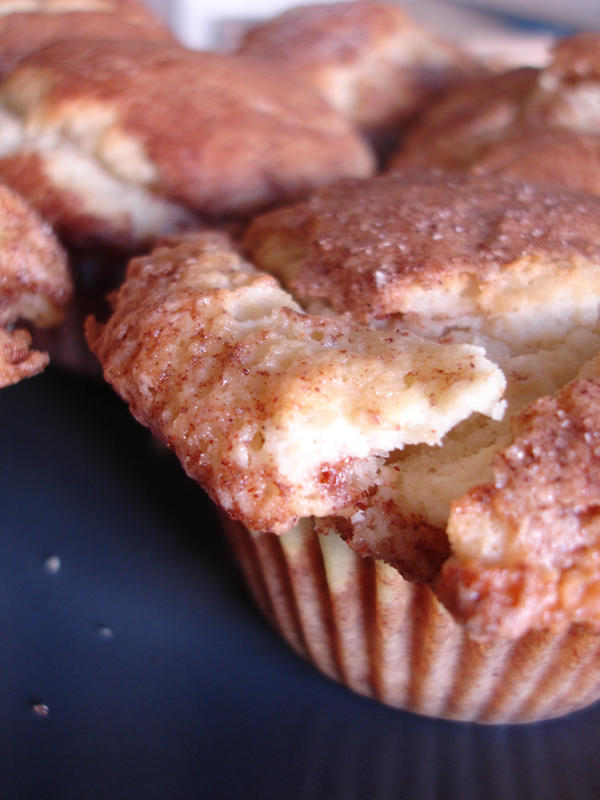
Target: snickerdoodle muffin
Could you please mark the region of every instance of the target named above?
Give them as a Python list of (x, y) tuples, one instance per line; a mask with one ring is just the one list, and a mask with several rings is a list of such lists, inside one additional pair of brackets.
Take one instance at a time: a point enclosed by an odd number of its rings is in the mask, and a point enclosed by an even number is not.
[(22, 199), (6, 186), (0, 184), (0, 387), (15, 383), (42, 370), (49, 361), (45, 353), (32, 350), (30, 333), (21, 323), (26, 323), (41, 327), (53, 327), (61, 322), (72, 292), (65, 254), (50, 229)]
[(187, 51), (178, 45), (144, 41), (69, 39), (48, 46), (23, 59), (0, 86), (0, 177), (22, 194), (52, 225), (71, 253), (76, 285), (77, 304), (73, 306), (67, 325), (43, 342), (64, 365), (89, 371), (81, 320), (98, 309), (100, 298), (121, 281), (127, 255), (150, 247), (157, 238), (212, 224), (231, 228), (256, 211), (303, 196), (316, 187), (343, 176), (367, 176), (374, 170), (374, 155), (358, 135), (310, 89), (259, 66), (230, 56)]
[(132, 261), (107, 323), (89, 322), (88, 339), (110, 381), (140, 420), (176, 451), (187, 472), (202, 484), (228, 516), (225, 526), (251, 589), (261, 607), (292, 646), (328, 674), (363, 694), (421, 713), (465, 720), (517, 722), (557, 716), (600, 697), (600, 593), (594, 565), (600, 552), (598, 413), (600, 333), (600, 198), (490, 177), (449, 177), (434, 173), (409, 172), (362, 181), (344, 181), (318, 191), (308, 201), (257, 217), (244, 238), (245, 261), (221, 237), (205, 237)]
[(309, 89), (268, 70), (233, 57), (188, 51), (179, 46), (139, 41), (70, 41), (50, 45), (22, 60), (0, 87), (0, 176), (19, 191), (50, 221), (67, 244), (81, 247), (97, 245), (138, 249), (164, 234), (197, 225), (198, 221), (244, 216), (271, 205), (303, 196), (313, 188), (343, 176), (366, 176), (374, 170), (373, 155), (348, 124)]
[(239, 53), (287, 72), (314, 87), (330, 105), (365, 133), (377, 139), (399, 134), (399, 128), (424, 107), (434, 96), (482, 70), (475, 61), (460, 51), (458, 47), (442, 40), (415, 22), (398, 5), (374, 0), (353, 1), (295, 7), (248, 30), (240, 45)]
[(596, 194), (600, 193), (600, 115), (598, 111), (600, 92), (600, 34), (580, 34), (562, 40), (554, 47), (551, 62), (544, 69), (524, 68), (482, 78), (449, 91), (444, 98), (427, 109), (421, 120), (407, 136), (401, 148), (391, 161), (391, 168), (438, 166), (446, 169), (493, 173), (529, 181), (551, 183)]

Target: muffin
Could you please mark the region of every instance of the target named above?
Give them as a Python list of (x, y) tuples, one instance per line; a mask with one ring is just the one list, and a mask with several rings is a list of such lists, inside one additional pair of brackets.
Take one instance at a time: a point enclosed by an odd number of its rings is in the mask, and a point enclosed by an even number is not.
[(320, 190), (305, 202), (268, 213), (251, 223), (244, 240), (245, 262), (220, 235), (165, 248), (131, 263), (107, 324), (88, 322), (88, 339), (109, 381), (129, 404), (134, 415), (177, 453), (187, 473), (200, 482), (227, 516), (225, 528), (256, 600), (289, 643), (328, 675), (369, 696), (422, 714), (486, 722), (521, 722), (561, 715), (600, 696), (600, 622), (594, 566), (598, 550), (597, 456), (599, 376), (600, 198), (495, 178), (410, 172), (362, 181), (345, 181)]
[(43, 328), (59, 325), (73, 293), (65, 254), (50, 229), (22, 199), (6, 186), (0, 184), (0, 387), (7, 386), (41, 371), (48, 363), (48, 354), (31, 349), (31, 336), (26, 327), (18, 327), (25, 323)]
[(600, 192), (600, 119), (596, 109), (600, 86), (600, 34), (579, 34), (562, 40), (554, 46), (550, 63), (544, 69), (524, 68), (482, 78), (448, 92), (442, 100), (430, 106), (390, 162), (390, 168), (438, 166), (450, 170), (467, 170), (479, 173), (493, 173), (527, 181), (551, 183), (593, 193)]
[(212, 220), (246, 215), (268, 206), (304, 195), (315, 187), (342, 176), (366, 176), (373, 170), (373, 155), (348, 125), (309, 90), (270, 72), (231, 57), (187, 51), (178, 46), (136, 41), (72, 41), (53, 44), (24, 59), (0, 86), (0, 102), (4, 124), (0, 160), (0, 175), (31, 201), (68, 244), (81, 247), (99, 244), (138, 249), (164, 234), (197, 224), (198, 217)]
[(101, 309), (101, 299), (121, 281), (127, 256), (150, 247), (159, 238), (208, 225), (231, 228), (255, 211), (306, 195), (311, 189), (342, 176), (364, 176), (374, 171), (374, 159), (370, 149), (341, 117), (308, 88), (259, 67), (229, 56), (192, 52), (176, 45), (145, 41), (73, 39), (52, 44), (23, 59), (0, 86), (0, 177), (18, 191), (50, 222), (71, 254), (76, 282), (77, 305), (73, 305), (67, 325), (43, 342), (61, 363), (74, 369), (90, 371), (82, 334), (83, 318)]
[(294, 7), (279, 16), (252, 27), (244, 36), (238, 50), (240, 54), (285, 71), (312, 86), (330, 105), (367, 135), (380, 142), (398, 135), (400, 127), (413, 117), (437, 94), (477, 73), (481, 69), (454, 45), (440, 39), (415, 22), (398, 5), (370, 0)]

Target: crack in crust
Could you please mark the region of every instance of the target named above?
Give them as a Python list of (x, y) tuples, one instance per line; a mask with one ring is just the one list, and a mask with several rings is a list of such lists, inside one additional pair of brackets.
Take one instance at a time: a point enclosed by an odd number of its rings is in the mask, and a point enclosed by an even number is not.
[(493, 459), (493, 482), (477, 486), (453, 504), (447, 527), (453, 554), (443, 568), (435, 590), (453, 614), (475, 635), (519, 636), (531, 627), (564, 627), (573, 622), (587, 624), (600, 631), (600, 378), (576, 379), (553, 396), (540, 398), (513, 419), (514, 440)]
[[(387, 561), (409, 579), (434, 583), (444, 563), (438, 586), (441, 599), (477, 635), (517, 636), (530, 628), (583, 623), (595, 626), (595, 545), (582, 547), (569, 568), (555, 563), (553, 547), (577, 548), (577, 536), (592, 536), (595, 499), (586, 504), (592, 488), (573, 480), (580, 468), (594, 487), (600, 479), (586, 449), (597, 421), (590, 412), (581, 450), (576, 436), (569, 446), (573, 463), (560, 460), (553, 436), (536, 440), (536, 476), (553, 463), (553, 481), (568, 483), (567, 499), (547, 493), (544, 525), (540, 526), (528, 472), (516, 472), (513, 490), (499, 492), (492, 512), (484, 501), (493, 486), (492, 463), (497, 453), (511, 452), (510, 417), (530, 420), (532, 431), (552, 430), (553, 393), (575, 378), (595, 378), (596, 361), (578, 375), (579, 369), (600, 351), (599, 199), (566, 190), (542, 188), (492, 176), (450, 176), (437, 172), (407, 171), (362, 182), (347, 182), (319, 191), (310, 201), (258, 217), (245, 235), (245, 248), (257, 264), (279, 276), (310, 309), (320, 302), (336, 312), (364, 319), (382, 331), (395, 322), (435, 340), (481, 342), (507, 375), (507, 415), (502, 421), (470, 417), (447, 434), (440, 448), (412, 447), (393, 454), (378, 469), (376, 484), (365, 498), (316, 523), (318, 530), (338, 532), (357, 552)], [(503, 516), (513, 514), (532, 557), (527, 560), (501, 552), (495, 565), (477, 547), (502, 534)], [(566, 501), (587, 506), (582, 516), (566, 513)], [(466, 523), (459, 513), (464, 503), (468, 513), (469, 551), (466, 544)], [(585, 399), (577, 394), (573, 415)], [(479, 496), (473, 488), (478, 484), (488, 487)]]
[(103, 365), (105, 377), (130, 405), (134, 415), (176, 451), (187, 472), (201, 483), (225, 510), (251, 528), (282, 533), (306, 515), (324, 516), (361, 499), (376, 479), (377, 465), (390, 449), (417, 442), (438, 443), (447, 430), (474, 410), (495, 415), (505, 382), (500, 371), (482, 356), (482, 349), (469, 345), (443, 345), (423, 341), (405, 332), (379, 332), (345, 318), (335, 319), (305, 314), (273, 278), (242, 261), (221, 235), (203, 235), (197, 242), (156, 249), (152, 255), (131, 261), (125, 282), (113, 300), (113, 314), (105, 326), (88, 320), (87, 333), (89, 343)]
[[(242, 217), (274, 204), (301, 197), (317, 186), (340, 177), (370, 175), (374, 168), (374, 155), (354, 130), (310, 89), (261, 66), (231, 56), (188, 51), (178, 46), (145, 41), (69, 41), (53, 43), (22, 60), (0, 87), (0, 107), (3, 117), (0, 140), (0, 174), (46, 213), (52, 213), (53, 223), (78, 245), (112, 239), (134, 248), (167, 234), (191, 227), (201, 218)], [(29, 170), (35, 170), (36, 180), (27, 179)]]

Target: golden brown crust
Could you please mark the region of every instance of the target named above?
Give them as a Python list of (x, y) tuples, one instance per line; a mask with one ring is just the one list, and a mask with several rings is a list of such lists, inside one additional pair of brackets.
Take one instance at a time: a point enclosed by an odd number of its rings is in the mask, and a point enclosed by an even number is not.
[[(234, 58), (145, 42), (70, 42), (51, 45), (23, 60), (2, 87), (1, 100), (30, 129), (59, 136), (94, 157), (95, 163), (125, 181), (210, 217), (232, 214), (245, 214), (260, 207), (301, 196), (314, 187), (343, 175), (367, 176), (373, 169), (372, 154), (348, 126), (311, 91), (259, 67)], [(36, 137), (21, 144), (21, 150), (44, 148), (43, 140)], [(81, 133), (89, 127), (87, 138)]]
[(286, 70), (311, 84), (335, 108), (353, 122), (369, 132), (398, 124), (412, 115), (440, 91), (462, 80), (475, 71), (473, 63), (454, 46), (440, 40), (416, 24), (396, 5), (368, 0), (292, 8), (279, 16), (253, 28), (245, 35), (239, 53)]
[(440, 597), (456, 617), (476, 635), (518, 636), (532, 627), (564, 627), (573, 622), (600, 628), (600, 455), (600, 380), (592, 378), (573, 381), (552, 397), (542, 397), (514, 419), (514, 441), (496, 456), (493, 466), (494, 482), (476, 487), (452, 506), (448, 530), (454, 555), (444, 566), (436, 588)]
[(447, 429), (474, 410), (492, 414), (503, 391), (503, 378), (477, 347), (428, 344), (401, 332), (380, 333), (345, 319), (336, 320), (304, 314), (273, 278), (241, 261), (221, 235), (205, 234), (195, 242), (157, 249), (151, 256), (131, 261), (125, 282), (115, 297), (113, 314), (105, 326), (89, 321), (87, 328), (88, 341), (104, 367), (104, 375), (130, 405), (134, 415), (175, 450), (187, 472), (201, 483), (225, 510), (250, 528), (280, 533), (292, 527), (300, 517), (329, 514), (360, 499), (374, 479), (377, 464), (386, 450), (415, 442), (438, 442)]
[(379, 41), (396, 32), (418, 28), (400, 7), (386, 3), (359, 0), (355, 2), (302, 6), (291, 8), (275, 18), (255, 26), (245, 34), (239, 52), (268, 60), (287, 63), (291, 66), (310, 67), (316, 64), (328, 65), (354, 61), (361, 56), (365, 48), (376, 47)]
[(138, 40), (164, 42), (174, 42), (174, 38), (163, 25), (149, 14), (144, 18), (137, 15), (118, 14), (111, 10), (70, 11), (49, 13), (43, 11), (0, 14), (0, 77), (6, 76), (17, 64), (20, 60), (37, 50), (54, 42), (70, 39), (87, 40), (99, 40), (112, 39), (132, 41)]
[(582, 33), (568, 37), (558, 42), (553, 49), (553, 61), (551, 69), (566, 78), (600, 78), (600, 33)]
[[(442, 285), (460, 284), (462, 293), (481, 294), (501, 287), (525, 259), (538, 258), (545, 271), (556, 269), (556, 274), (566, 276), (565, 264), (579, 257), (597, 260), (600, 256), (600, 200), (557, 189), (549, 190), (489, 176), (446, 176), (433, 172), (407, 172), (360, 181), (345, 181), (320, 190), (306, 202), (258, 217), (249, 227), (244, 242), (245, 249), (260, 267), (276, 272), (278, 264), (272, 263), (272, 251), (293, 252), (297, 259), (297, 268), (288, 280), (292, 292), (303, 301), (321, 299), (341, 313), (349, 311), (359, 319), (367, 320), (409, 311), (409, 298), (416, 289), (432, 293)], [(456, 315), (456, 308), (447, 308), (448, 316)]]

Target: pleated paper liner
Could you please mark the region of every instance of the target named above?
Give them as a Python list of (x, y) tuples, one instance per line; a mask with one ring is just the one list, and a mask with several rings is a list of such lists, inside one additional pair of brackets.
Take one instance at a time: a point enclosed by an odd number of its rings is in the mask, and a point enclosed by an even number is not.
[(411, 584), (384, 562), (356, 555), (337, 535), (317, 535), (307, 520), (279, 538), (273, 534), (253, 533), (223, 517), (224, 527), (251, 592), (265, 615), (295, 651), (316, 665), (322, 672), (357, 692), (397, 708), (433, 717), (487, 723), (523, 723), (558, 717), (600, 699), (600, 636), (582, 627), (573, 625), (566, 633), (531, 632), (516, 640), (482, 644), (470, 638), (438, 601), (428, 586)]

